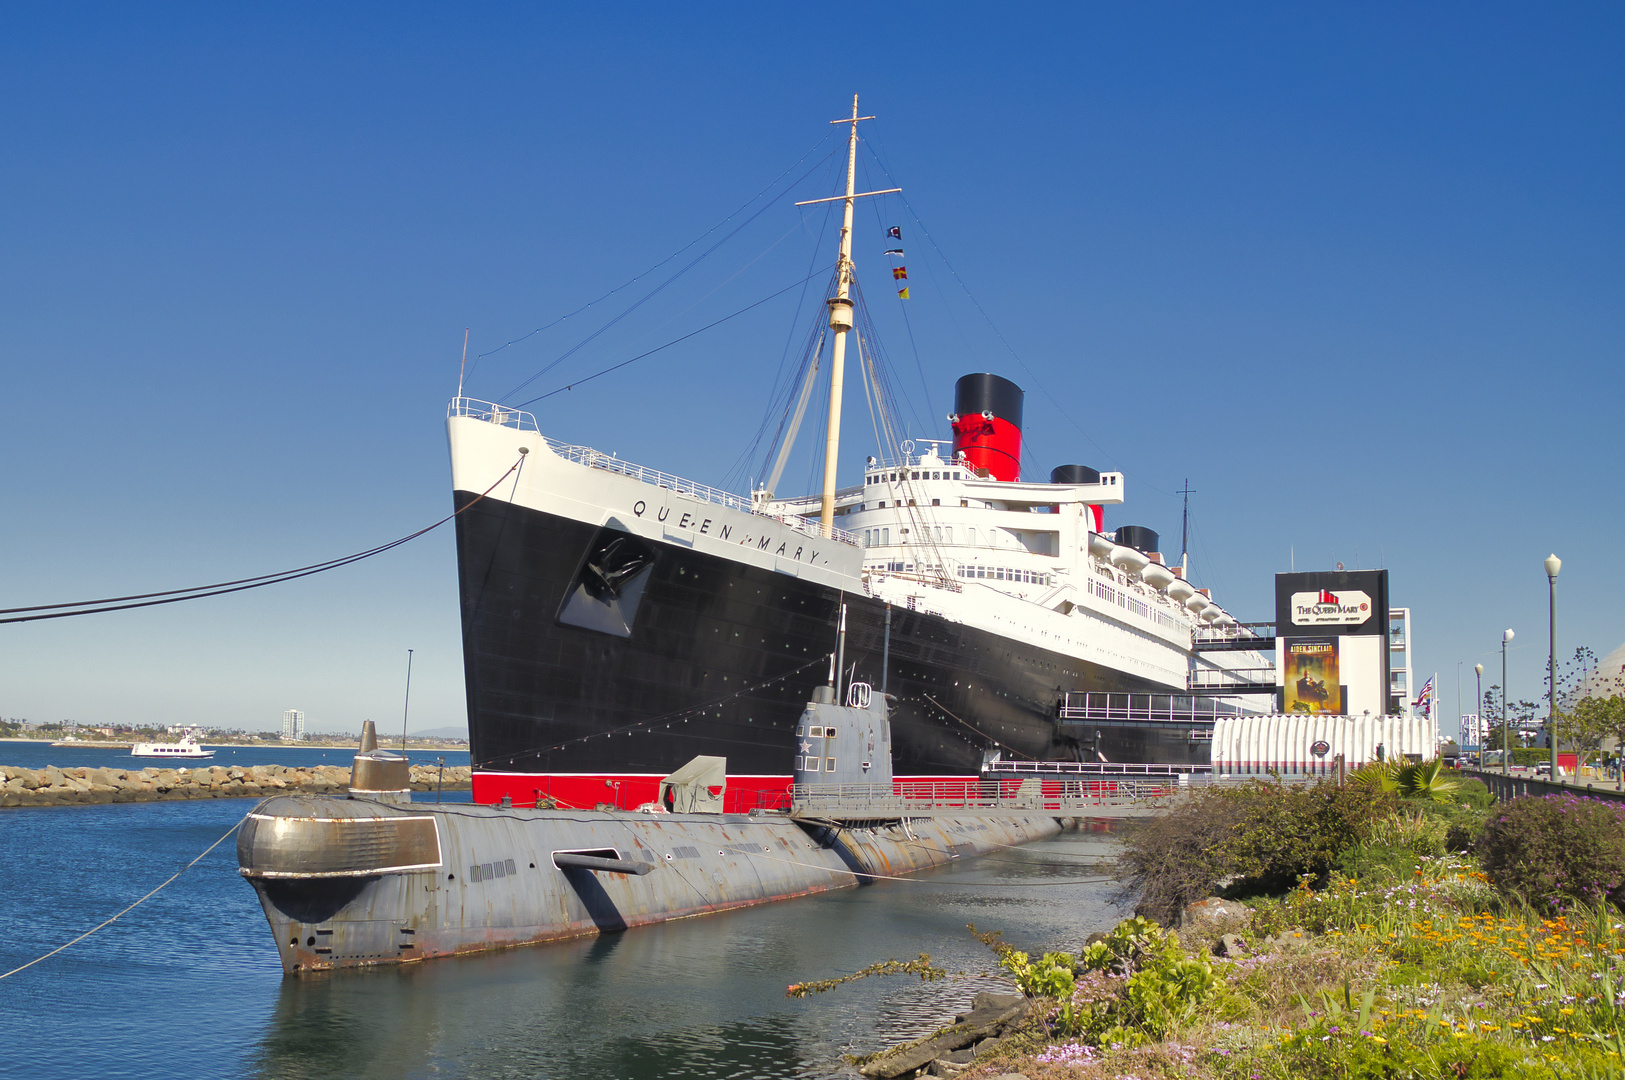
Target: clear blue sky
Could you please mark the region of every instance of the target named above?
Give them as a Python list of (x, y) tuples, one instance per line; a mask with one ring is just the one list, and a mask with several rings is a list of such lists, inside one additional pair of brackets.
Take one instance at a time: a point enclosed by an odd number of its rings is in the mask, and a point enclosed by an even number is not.
[[(1496, 667), (1500, 629), (1514, 627), (1513, 696), (1535, 696), (1546, 649), (1544, 555), (1561, 554), (1559, 652), (1625, 641), (1620, 594), (1622, 350), (1625, 340), (1625, 17), (1618, 6), (1434, 5), (867, 5), (844, 31), (809, 7), (638, 5), (11, 5), (1, 18), (0, 392), (0, 493), (6, 507), (0, 589), (6, 607), (186, 585), (298, 565), (391, 540), (445, 514), (450, 501), (443, 421), (465, 325), (482, 354), (621, 285), (716, 225), (825, 139), (857, 90), (871, 113), (863, 183), (907, 189), (860, 215), (856, 255), (913, 433), (940, 435), (955, 376), (992, 369), (1027, 387), (1028, 476), (1067, 461), (1127, 470), (1131, 505), (1107, 522), (1147, 524), (1178, 543), (1180, 483), (1193, 486), (1195, 577), (1242, 619), (1269, 619), (1275, 571), (1388, 566), (1395, 600), (1414, 608), (1421, 669), (1439, 671), (1452, 718), (1457, 664)], [(464, 722), (453, 549), (446, 530), (356, 567), (273, 589), (141, 612), (0, 627), (0, 714), (44, 720), (205, 722), (268, 729), (292, 706), (326, 729), (399, 724), (406, 649), (414, 648), (413, 729)], [(793, 293), (688, 342), (535, 407), (547, 432), (710, 483), (725, 482), (754, 435), (787, 344), (806, 332)], [(778, 201), (672, 286), (516, 396), (549, 391), (759, 300), (829, 260), (826, 219)], [(583, 314), (476, 364), (468, 392), (501, 399), (762, 204), (670, 265)], [(913, 344), (884, 270), (882, 223), (905, 227)], [(864, 399), (849, 379), (847, 483), (867, 451)], [(793, 197), (834, 193), (826, 140), (777, 190), (815, 166)]]

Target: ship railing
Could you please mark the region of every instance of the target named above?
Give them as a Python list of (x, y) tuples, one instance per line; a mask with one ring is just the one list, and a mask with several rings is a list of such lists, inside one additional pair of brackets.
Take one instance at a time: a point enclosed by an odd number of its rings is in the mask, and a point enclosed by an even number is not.
[(861, 547), (861, 536), (850, 531), (832, 528), (827, 534), (818, 523), (791, 513), (770, 513), (758, 508), (746, 497), (633, 463), (590, 447), (566, 443), (540, 434), (533, 414), (469, 398), (455, 398), (452, 402), (447, 415), (472, 417), (503, 426), (537, 432), (539, 438), (554, 454), (573, 463), (623, 476), (712, 504), (777, 521), (805, 535), (816, 537), (826, 536), (855, 547)]
[(1196, 668), (1191, 671), (1188, 684), (1189, 689), (1235, 686), (1254, 686), (1274, 682), (1275, 669), (1272, 665), (1262, 667), (1210, 668)]
[(453, 398), (448, 407), (448, 418), (467, 417), (502, 426), (540, 432), (534, 414), (492, 403), (465, 397)]
[(1191, 764), (1087, 762), (1071, 761), (1015, 761), (999, 759), (985, 765), (984, 773), (1001, 777), (1049, 776), (1085, 777), (1107, 781), (1180, 781), (1207, 776), (1213, 770), (1211, 765)]
[[(1261, 642), (1275, 638), (1275, 623), (1237, 623), (1229, 626), (1217, 627), (1204, 625), (1195, 629), (1194, 642), (1201, 643), (1232, 641), (1247, 639), (1259, 639)], [(1268, 633), (1258, 633), (1262, 629), (1267, 629)]]
[(1187, 700), (1178, 694), (1139, 694), (1104, 692), (1065, 692), (1058, 710), (1059, 719), (1078, 721), (1158, 721), (1188, 723), (1211, 723), (1222, 717), (1234, 715), (1234, 709), (1220, 709), (1218, 702), (1211, 700)]
[(790, 789), (791, 812), (804, 815), (852, 818), (901, 818), (943, 812), (1086, 811), (1143, 804), (1146, 800), (1175, 795), (1185, 790), (1176, 777), (1136, 779), (1116, 777), (1080, 778), (1041, 778), (1034, 777), (965, 781), (916, 781), (881, 784), (796, 784)]

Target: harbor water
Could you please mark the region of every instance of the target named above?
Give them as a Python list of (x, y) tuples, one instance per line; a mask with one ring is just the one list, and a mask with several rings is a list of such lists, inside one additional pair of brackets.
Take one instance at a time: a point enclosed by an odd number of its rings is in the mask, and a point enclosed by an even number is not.
[[(933, 874), (591, 939), (367, 972), (285, 980), (253, 890), (238, 877), (232, 838), (146, 903), (72, 948), (0, 982), (0, 1012), (6, 1031), (0, 1076), (83, 1075), (160, 1079), (176, 1075), (299, 1078), (505, 1077), (638, 1079), (855, 1076), (841, 1058), (926, 1033), (964, 1007), (977, 990), (1009, 988), (993, 975), (992, 955), (964, 929), (1000, 930), (1018, 948), (1073, 948), (1117, 919), (1092, 865), (1112, 852), (1107, 832), (1085, 831), (943, 868)], [(227, 800), (19, 809), (0, 812), (0, 971), (9, 971), (80, 934), (153, 888), (229, 831), (255, 800)], [(889, 957), (910, 959), (924, 951), (958, 977), (927, 985), (912, 978), (867, 979), (809, 999), (787, 999), (787, 984), (837, 976)]]

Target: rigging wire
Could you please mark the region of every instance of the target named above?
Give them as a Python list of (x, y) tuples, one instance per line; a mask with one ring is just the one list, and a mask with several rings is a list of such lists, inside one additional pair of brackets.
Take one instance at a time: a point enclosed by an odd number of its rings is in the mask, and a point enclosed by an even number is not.
[(756, 212), (660, 284), (623, 310), (558, 357), (505, 394), (503, 398), (512, 397), (559, 365), (668, 287), (748, 226), (787, 195), (821, 165), (822, 161), (815, 165), (790, 185), (785, 192), (764, 203)]
[[(930, 384), (926, 376), (908, 312), (908, 303), (899, 296), (898, 305), (905, 326), (925, 397), (928, 413), (932, 418), (932, 423), (936, 423), (937, 415), (932, 399)], [(879, 199), (869, 200), (878, 226), (883, 236), (886, 227), (880, 215)], [(863, 163), (866, 181), (868, 179), (868, 162), (866, 158)], [(910, 411), (915, 412), (916, 422), (921, 421), (910, 403)], [(931, 430), (930, 425), (922, 423), (922, 428), (927, 431)], [(869, 181), (868, 185), (871, 189), (879, 185)], [(906, 254), (904, 260), (906, 268)]]
[[(897, 196), (905, 207), (913, 224), (927, 241), (973, 305), (1006, 350), (1059, 413), (1108, 459), (1119, 463), (1118, 471), (1132, 477), (1159, 493), (1174, 499), (1173, 493), (1153, 483), (1142, 475), (1121, 466), (1121, 457), (1108, 451), (1072, 414), (1057, 398), (1014, 348), (971, 291), (962, 277), (930, 234), (912, 205), (902, 193)], [(871, 137), (869, 149), (878, 167), (891, 181), (891, 176), (874, 145)]]
[[(751, 481), (744, 473), (760, 448), (775, 415), (779, 417), (776, 431), (763, 460), (764, 471), (774, 458), (795, 401), (794, 387), (805, 381), (808, 358), (805, 345), (792, 379), (785, 383), (786, 367), (797, 326), (801, 320), (808, 291), (804, 286), (787, 333), (786, 344), (774, 376), (760, 423), (750, 442), (741, 452), (724, 478), (723, 488)], [(833, 215), (833, 203), (825, 204), (821, 227), (809, 250), (809, 283)], [(826, 329), (823, 319), (819, 319), (808, 336), (809, 343)], [(811, 215), (804, 215), (801, 220), (804, 229)]]
[(469, 367), (469, 372), (481, 360), (522, 342), (579, 314), (641, 280), (697, 244), (738, 215), (778, 184), (786, 176), (828, 141), (832, 133), (827, 134), (782, 173), (754, 196), (703, 233), (638, 275), (573, 311), (495, 348), (476, 355), (474, 362)]
[[(520, 403), (514, 408), (522, 408), (584, 384), (669, 348), (748, 312), (794, 289), (808, 279), (801, 279), (765, 297), (695, 330), (680, 336), (654, 348), (568, 384)], [(816, 277), (820, 271), (816, 271), (807, 278)]]
[(40, 605), (0, 610), (0, 615), (12, 616), (0, 619), (0, 624), (28, 622), (162, 605), (248, 590), (289, 581), (334, 569), (384, 553), (424, 535), (452, 520), (483, 499), (509, 476), (521, 470), (524, 455), (486, 490), (447, 517), (403, 537), (361, 552), (294, 569), (232, 581), (180, 589), (87, 601)]

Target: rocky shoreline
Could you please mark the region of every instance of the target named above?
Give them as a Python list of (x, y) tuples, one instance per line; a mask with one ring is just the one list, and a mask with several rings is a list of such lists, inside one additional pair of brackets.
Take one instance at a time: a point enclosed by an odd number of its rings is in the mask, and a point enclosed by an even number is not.
[[(305, 767), (273, 765), (250, 766), (201, 766), (194, 768), (148, 768), (129, 770), (102, 767), (61, 769), (52, 765), (38, 770), (0, 765), (0, 808), (199, 799), (263, 797), (280, 794), (342, 794), (348, 791), (350, 767), (328, 765)], [(442, 771), (434, 765), (412, 765), (411, 786), (414, 791), (435, 791)], [(471, 786), (470, 766), (445, 767), (443, 791), (465, 791)]]

